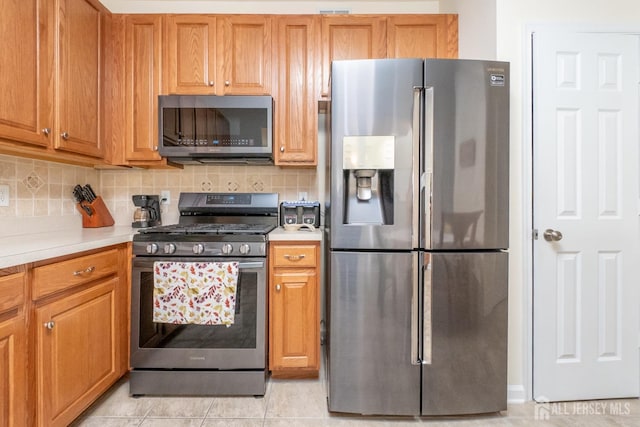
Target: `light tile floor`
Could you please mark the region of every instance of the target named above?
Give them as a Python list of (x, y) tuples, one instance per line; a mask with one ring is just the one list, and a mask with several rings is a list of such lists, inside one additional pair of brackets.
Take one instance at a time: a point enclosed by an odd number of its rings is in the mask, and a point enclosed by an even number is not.
[[(639, 399), (541, 404), (529, 403), (509, 405), (507, 411), (495, 414), (459, 417), (396, 417), (366, 417), (330, 414), (327, 409), (325, 384), (323, 380), (269, 380), (265, 397), (130, 397), (127, 377), (118, 382), (73, 423), (73, 427), (152, 426), (165, 427), (269, 427), (292, 426), (309, 427), (348, 426), (401, 427), (419, 425), (427, 427), (452, 427), (513, 426), (558, 427), (607, 426), (640, 427), (640, 403)], [(548, 414), (548, 419), (540, 419), (543, 414)]]

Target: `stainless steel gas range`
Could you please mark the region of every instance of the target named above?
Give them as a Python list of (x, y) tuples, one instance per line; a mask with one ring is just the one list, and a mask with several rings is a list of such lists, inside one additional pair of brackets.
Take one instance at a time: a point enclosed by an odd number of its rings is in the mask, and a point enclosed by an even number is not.
[[(278, 224), (278, 195), (274, 193), (181, 193), (178, 206), (180, 217), (178, 224), (140, 230), (133, 238), (131, 337), (131, 352), (130, 395), (264, 395), (267, 375), (266, 329), (267, 235)], [(162, 279), (160, 269), (168, 267), (203, 267), (237, 266), (235, 290), (230, 311), (233, 323), (205, 324), (170, 316), (168, 320), (159, 320), (158, 284)], [(185, 288), (184, 299), (189, 298), (191, 290)]]

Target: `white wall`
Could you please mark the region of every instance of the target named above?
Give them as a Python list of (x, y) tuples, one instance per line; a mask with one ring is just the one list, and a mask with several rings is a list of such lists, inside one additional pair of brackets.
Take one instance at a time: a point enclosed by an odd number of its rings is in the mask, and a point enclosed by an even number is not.
[(465, 59), (496, 59), (496, 50), (497, 46), (496, 41), (496, 0), (440, 0), (440, 13), (457, 13), (459, 16), (459, 57)]
[(352, 13), (362, 14), (371, 13), (437, 13), (439, 5), (437, 0), (428, 1), (422, 0), (389, 1), (377, 0), (362, 0), (340, 1), (329, 0), (321, 1), (299, 0), (271, 1), (252, 1), (246, 0), (224, 1), (202, 0), (100, 0), (111, 12), (116, 13), (245, 13), (268, 14), (315, 14), (322, 10), (348, 10)]

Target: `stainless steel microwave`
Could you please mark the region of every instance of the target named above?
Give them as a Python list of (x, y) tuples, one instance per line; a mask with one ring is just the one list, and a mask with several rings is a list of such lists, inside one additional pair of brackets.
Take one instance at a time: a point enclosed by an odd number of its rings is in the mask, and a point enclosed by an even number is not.
[(159, 154), (174, 162), (188, 164), (228, 163), (233, 164), (273, 164), (272, 146), (273, 130), (273, 101), (271, 96), (225, 96), (203, 95), (161, 95), (158, 102), (159, 116)]

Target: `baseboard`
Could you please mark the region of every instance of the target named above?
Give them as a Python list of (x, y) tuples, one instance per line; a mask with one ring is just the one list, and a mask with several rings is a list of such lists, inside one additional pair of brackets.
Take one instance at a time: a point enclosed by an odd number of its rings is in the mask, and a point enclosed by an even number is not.
[(519, 384), (517, 385), (508, 385), (508, 389), (507, 400), (509, 404), (523, 404), (526, 400), (526, 394), (525, 390), (524, 385)]

